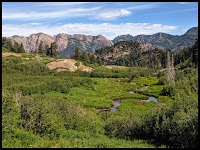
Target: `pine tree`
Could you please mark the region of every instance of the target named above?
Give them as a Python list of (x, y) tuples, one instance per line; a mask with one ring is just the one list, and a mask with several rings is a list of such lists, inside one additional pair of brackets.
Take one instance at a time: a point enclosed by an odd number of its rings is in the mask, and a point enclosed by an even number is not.
[(16, 42), (14, 42), (14, 44), (12, 48), (11, 49), (12, 52), (18, 53), (20, 45)]
[(79, 48), (76, 48), (75, 50), (74, 59), (80, 60), (81, 58), (81, 54), (79, 50)]
[(12, 45), (11, 40), (5, 37), (3, 37), (2, 40), (2, 47), (4, 47), (8, 49), (9, 50), (13, 49), (12, 48)]
[(194, 45), (192, 53), (192, 62), (196, 64), (195, 65), (199, 66), (198, 65), (198, 39), (197, 39)]
[(99, 54), (97, 56), (97, 62), (101, 67), (103, 63), (101, 58)]
[(38, 53), (43, 54), (44, 53), (43, 42), (44, 41), (40, 41), (40, 43), (38, 47)]
[(89, 58), (88, 55), (84, 50), (81, 56), (82, 61), (89, 62)]
[(92, 64), (98, 63), (97, 62), (97, 60), (95, 54), (92, 54), (90, 58)]
[[(51, 47), (46, 50), (46, 55), (52, 57), (57, 57), (59, 55), (59, 51), (57, 51), (58, 46), (57, 46), (56, 42), (52, 42), (54, 43), (51, 43)], [(47, 48), (47, 47), (46, 46), (46, 48)]]
[(45, 53), (48, 57), (50, 53), (49, 49), (49, 46), (47, 44), (45, 47)]
[(22, 43), (21, 43), (19, 48), (18, 53), (25, 53), (24, 47)]

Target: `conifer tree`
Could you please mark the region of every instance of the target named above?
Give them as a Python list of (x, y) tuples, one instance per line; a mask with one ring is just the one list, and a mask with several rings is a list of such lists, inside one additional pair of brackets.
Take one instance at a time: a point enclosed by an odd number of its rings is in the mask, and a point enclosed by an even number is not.
[(24, 47), (22, 43), (21, 43), (19, 48), (18, 53), (25, 53)]
[(89, 58), (88, 55), (84, 50), (81, 56), (82, 61), (89, 62)]
[(14, 42), (14, 44), (12, 48), (11, 49), (12, 52), (18, 53), (20, 45), (19, 47), (19, 44), (16, 42)]
[(9, 50), (13, 49), (12, 48), (12, 45), (11, 40), (5, 37), (3, 37), (2, 40), (2, 47), (4, 47), (8, 49)]
[(90, 58), (91, 58), (91, 63), (93, 64), (97, 63), (97, 60), (95, 54), (92, 54)]
[(75, 50), (74, 59), (80, 60), (81, 56), (81, 54), (79, 50), (79, 48), (76, 48)]
[[(59, 55), (59, 51), (57, 51), (58, 46), (57, 46), (56, 42), (53, 42), (53, 43), (52, 42), (50, 48), (47, 48), (47, 47), (45, 48), (46, 49), (46, 55), (51, 57), (57, 57)], [(46, 48), (47, 48), (47, 49)]]
[(99, 54), (97, 56), (97, 62), (101, 67), (103, 63)]
[(44, 53), (43, 42), (44, 41), (40, 41), (40, 43), (38, 47), (38, 53), (43, 54)]

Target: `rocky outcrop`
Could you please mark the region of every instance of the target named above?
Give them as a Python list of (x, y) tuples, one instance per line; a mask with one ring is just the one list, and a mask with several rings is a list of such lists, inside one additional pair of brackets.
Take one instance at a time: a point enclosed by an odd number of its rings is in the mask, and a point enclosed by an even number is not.
[(94, 52), (97, 49), (101, 47), (110, 46), (114, 45), (113, 44), (112, 41), (111, 41), (107, 39), (103, 36), (102, 35), (94, 36), (79, 34), (70, 35), (62, 33), (58, 34), (59, 35), (52, 36), (43, 33), (39, 33), (35, 34), (31, 34), (30, 36), (27, 37), (21, 36), (14, 35), (16, 36), (9, 37), (9, 40), (10, 38), (13, 44), (15, 40), (17, 43), (22, 43), (26, 52), (30, 54), (31, 50), (37, 50), (39, 45), (40, 41), (43, 41), (43, 46), (45, 47), (47, 44), (49, 47), (52, 42), (56, 42), (58, 46), (58, 50), (60, 53), (60, 57), (63, 58), (69, 58), (73, 55), (76, 48), (78, 47), (80, 51)]
[(19, 36), (16, 35), (8, 38), (11, 39), (12, 43), (14, 43), (14, 41), (20, 44), (21, 43), (22, 43), (26, 52), (29, 53), (32, 51), (30, 50), (34, 50), (38, 49), (38, 48), (40, 41), (43, 41), (44, 45), (49, 45), (56, 40), (55, 39), (55, 38), (50, 36), (50, 35), (45, 34), (41, 33), (36, 33), (38, 34), (31, 34), (29, 37)]
[(68, 70), (72, 72), (73, 72), (79, 69), (79, 70), (89, 72), (93, 70), (93, 68), (83, 65), (83, 63), (82, 62), (78, 62), (80, 63), (79, 66), (76, 66), (76, 60), (70, 59), (58, 59), (58, 60), (51, 62), (46, 65), (50, 70), (52, 70), (56, 69), (56, 71), (64, 71)]

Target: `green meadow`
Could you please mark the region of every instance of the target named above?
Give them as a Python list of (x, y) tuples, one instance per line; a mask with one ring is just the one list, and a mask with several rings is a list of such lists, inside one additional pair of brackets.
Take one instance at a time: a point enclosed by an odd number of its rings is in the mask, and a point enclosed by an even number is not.
[[(22, 57), (10, 56), (2, 58), (2, 147), (5, 148), (99, 148), (160, 148), (167, 147), (171, 148), (182, 147), (196, 147), (198, 132), (198, 68), (188, 68), (180, 70), (176, 69), (176, 75), (175, 85), (169, 93), (167, 84), (162, 81), (165, 75), (158, 76), (154, 73), (160, 71), (156, 68), (130, 67), (126, 69), (108, 69), (103, 66), (93, 65), (94, 70), (90, 73), (81, 71), (71, 72), (67, 71), (59, 72), (47, 69), (46, 64), (57, 59), (41, 55), (44, 59), (40, 61), (35, 59), (35, 54), (27, 54), (23, 53)], [(121, 102), (116, 111), (110, 112), (114, 100), (120, 100)], [(144, 102), (150, 97), (154, 97), (158, 99), (158, 105), (155, 101), (148, 102)], [(134, 90), (134, 95), (128, 92)], [(3, 48), (4, 53), (9, 51)], [(129, 82), (137, 83), (135, 85)], [(98, 110), (105, 110), (101, 112)]]

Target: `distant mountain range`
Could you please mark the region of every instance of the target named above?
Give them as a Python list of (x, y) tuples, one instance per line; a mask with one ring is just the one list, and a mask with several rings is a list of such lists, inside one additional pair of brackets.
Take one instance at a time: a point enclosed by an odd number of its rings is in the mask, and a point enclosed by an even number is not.
[(192, 46), (198, 38), (198, 27), (194, 27), (190, 29), (186, 32), (186, 33), (180, 36), (176, 35), (172, 35), (164, 33), (158, 33), (151, 35), (141, 35), (133, 36), (129, 34), (125, 35), (121, 35), (113, 39), (112, 42), (115, 43), (121, 41), (133, 40), (137, 40), (145, 44), (147, 48), (147, 49), (160, 48), (165, 50), (169, 49), (175, 52), (176, 52), (186, 47)]
[(112, 41), (108, 39), (101, 35), (95, 36), (79, 34), (69, 35), (64, 33), (53, 36), (48, 35), (43, 33), (32, 34), (28, 37), (15, 35), (9, 38), (14, 44), (14, 41), (18, 42), (23, 44), (24, 48), (27, 53), (30, 53), (31, 50), (37, 50), (40, 42), (42, 40), (45, 48), (45, 45), (49, 45), (49, 47), (52, 42), (56, 42), (58, 46), (58, 51), (60, 51), (60, 58), (69, 58), (73, 55), (76, 48), (78, 47), (80, 51), (95, 52), (97, 49), (108, 46), (112, 46), (119, 41), (136, 40), (143, 42), (147, 50), (155, 48), (170, 49), (175, 52), (176, 52), (195, 43), (195, 42), (198, 37), (198, 27), (194, 27), (190, 29), (189, 29), (186, 33), (180, 36), (167, 34), (163, 33), (159, 33), (151, 35), (143, 35), (131, 36), (130, 34), (126, 35), (122, 35), (115, 38)]
[(19, 43), (22, 43), (26, 52), (30, 54), (31, 50), (37, 50), (41, 40), (42, 42), (43, 40), (43, 46), (45, 47), (47, 44), (49, 47), (52, 42), (56, 42), (58, 46), (58, 51), (60, 51), (60, 58), (69, 58), (73, 55), (76, 48), (78, 47), (80, 50), (81, 51), (94, 52), (96, 49), (107, 46), (111, 46), (113, 45), (112, 41), (111, 41), (107, 39), (103, 36), (102, 35), (94, 36), (79, 34), (69, 35), (64, 33), (53, 36), (48, 35), (43, 33), (39, 33), (35, 34), (31, 34), (30, 36), (26, 37), (22, 36), (18, 36), (16, 35), (9, 38), (14, 44), (14, 40), (15, 41)]

